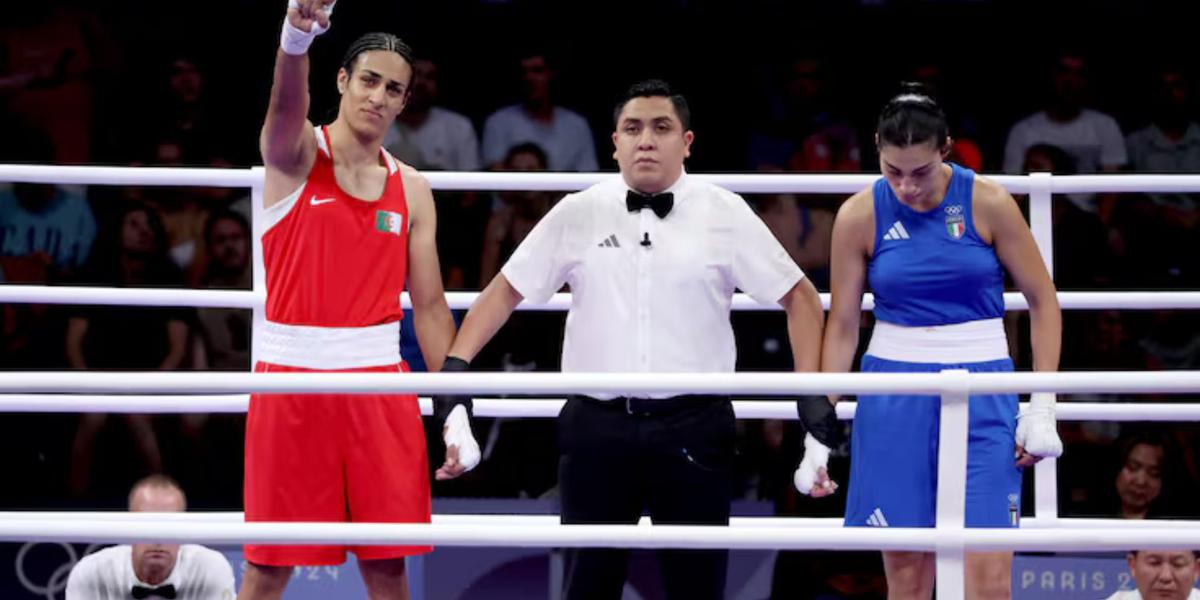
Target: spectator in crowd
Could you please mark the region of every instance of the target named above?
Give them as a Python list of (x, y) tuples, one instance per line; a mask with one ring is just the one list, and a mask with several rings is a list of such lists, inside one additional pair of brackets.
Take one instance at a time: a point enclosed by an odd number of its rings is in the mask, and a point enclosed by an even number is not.
[[(1154, 173), (1200, 173), (1200, 126), (1191, 117), (1191, 86), (1187, 76), (1181, 69), (1167, 68), (1158, 72), (1150, 124), (1130, 134), (1126, 140), (1131, 169), (1137, 172)], [(1195, 200), (1192, 195), (1155, 193), (1150, 196), (1157, 202), (1186, 209), (1190, 214), (1195, 207)]]
[(499, 167), (512, 146), (533, 141), (547, 153), (549, 171), (596, 171), (598, 167), (593, 136), (589, 125), (581, 115), (555, 104), (553, 84), (557, 73), (547, 54), (531, 51), (520, 56), (521, 98), (519, 103), (499, 109), (486, 119), (483, 134), (483, 163), (491, 167)]
[(748, 161), (751, 169), (763, 171), (860, 171), (861, 155), (857, 131), (835, 111), (835, 97), (830, 88), (828, 71), (823, 60), (807, 57), (798, 57), (787, 64), (782, 77), (781, 94), (770, 100), (767, 120), (751, 135)]
[[(109, 547), (84, 557), (73, 568), (67, 580), (66, 600), (118, 600), (156, 598), (184, 600), (232, 600), (234, 596), (234, 579), (231, 565), (220, 552), (198, 545), (186, 544), (139, 543)], [(178, 484), (165, 475), (152, 475), (137, 482), (130, 491), (128, 504), (130, 512), (182, 512), (186, 510), (186, 498)]]
[[(1190, 256), (1196, 244), (1197, 225), (1200, 217), (1195, 194), (1177, 193), (1151, 193), (1145, 195), (1150, 201), (1122, 201), (1119, 220), (1130, 255), (1130, 263), (1138, 266), (1136, 284), (1155, 287), (1193, 287), (1200, 283), (1200, 270)], [(1140, 173), (1200, 173), (1200, 126), (1191, 117), (1190, 83), (1181, 69), (1168, 68), (1158, 71), (1150, 125), (1131, 134), (1126, 140), (1132, 169)]]
[(798, 196), (794, 194), (771, 194), (758, 197), (754, 204), (759, 215), (794, 260), (818, 289), (829, 289), (829, 266), (833, 221), (838, 206), (836, 200), (810, 196)]
[[(180, 367), (186, 355), (189, 313), (182, 309), (167, 307), (96, 306), (83, 309), (69, 319), (66, 337), (66, 352), (69, 365), (76, 369), (122, 370), (174, 370)], [(103, 230), (81, 278), (85, 283), (121, 287), (150, 286), (178, 286), (182, 284), (181, 274), (167, 256), (165, 230), (157, 213), (146, 205), (130, 204), (121, 211), (113, 227)], [(105, 414), (84, 414), (73, 442), (70, 482), (72, 492), (80, 494), (87, 490), (92, 469), (94, 442), (107, 420)], [(162, 461), (158, 444), (148, 415), (126, 415), (125, 420), (133, 434), (134, 442), (145, 470), (151, 473), (162, 472)]]
[[(485, 232), (483, 252), (480, 261), (480, 271), (479, 288), (484, 288), (498, 272), (501, 265), (551, 207), (555, 194), (536, 191), (511, 191), (499, 193), (499, 202), (488, 221)], [(546, 171), (548, 164), (547, 154), (535, 143), (524, 143), (513, 147), (507, 152), (501, 170), (516, 172), (529, 172)]]
[[(1059, 147), (1069, 155), (1078, 173), (1112, 172), (1121, 169), (1128, 161), (1123, 135), (1116, 120), (1107, 114), (1087, 107), (1088, 75), (1084, 58), (1077, 54), (1065, 53), (1057, 56), (1051, 68), (1051, 91), (1041, 110), (1018, 122), (1009, 131), (1004, 153), (1004, 172), (1020, 173), (1029, 149), (1039, 143)], [(1106, 225), (1111, 221), (1113, 206), (1112, 197), (1104, 197), (1100, 203), (1093, 195), (1072, 195), (1071, 200), (1086, 210), (1097, 213)]]
[(405, 109), (390, 128), (383, 144), (396, 158), (420, 170), (474, 171), (480, 168), (479, 143), (474, 126), (466, 116), (437, 105), (439, 93), (439, 66), (429, 58), (415, 59), (413, 87)]
[[(414, 61), (414, 79), (407, 105), (385, 136), (384, 145), (395, 157), (419, 170), (475, 171), (480, 168), (480, 150), (475, 128), (467, 117), (438, 105), (441, 86), (439, 65), (433, 59), (421, 58)], [(442, 223), (453, 223), (454, 227), (443, 227), (438, 236), (438, 249), (446, 289), (473, 288), (478, 278), (478, 260), (483, 231), (489, 209), (485, 196), (474, 192), (454, 193), (436, 192), (438, 216)], [(406, 356), (419, 357), (409, 364), (416, 370), (422, 370), (420, 354), (414, 351)], [(405, 344), (416, 344), (406, 325), (402, 330)]]
[[(203, 239), (204, 225), (213, 206), (208, 188), (174, 187), (148, 188), (140, 192), (144, 201), (156, 211), (162, 220), (170, 259), (183, 272), (185, 282), (192, 284), (198, 283), (206, 261)], [(148, 165), (174, 167), (199, 164), (208, 165), (207, 159), (188, 155), (186, 143), (176, 138), (161, 138), (150, 143)]]
[[(0, 283), (25, 284), (55, 283), (69, 280), (87, 259), (96, 233), (96, 223), (89, 205), (80, 188), (73, 186), (15, 183), (0, 185)], [(0, 363), (10, 368), (45, 368), (60, 365), (62, 354), (62, 336), (61, 321), (47, 305), (0, 303)], [(54, 147), (45, 134), (30, 127), (16, 127), (8, 130), (8, 140), (0, 148), (0, 163), (48, 163), (54, 160)]]
[(1188, 495), (1186, 480), (1181, 467), (1186, 458), (1176, 440), (1161, 431), (1140, 426), (1128, 427), (1114, 443), (1093, 445), (1084, 455), (1094, 457), (1111, 453), (1113, 468), (1097, 470), (1086, 466), (1086, 459), (1060, 465), (1060, 471), (1070, 475), (1060, 480), (1060, 489), (1064, 491), (1065, 513), (1077, 516), (1130, 519), (1182, 518), (1191, 512), (1186, 504), (1180, 504), (1175, 501)]
[[(205, 288), (234, 289), (249, 289), (251, 285), (250, 252), (251, 231), (247, 220), (239, 213), (227, 210), (211, 213), (205, 226), (204, 238), (208, 251), (208, 264), (201, 283)], [(248, 311), (240, 309), (216, 308), (202, 308), (197, 311), (198, 340), (199, 346), (194, 353), (195, 367), (200, 370), (247, 371), (250, 365), (249, 347), (250, 323)]]
[(1175, 550), (1132, 550), (1127, 555), (1127, 561), (1136, 589), (1117, 591), (1106, 600), (1200, 600), (1200, 591), (1196, 590), (1195, 586), (1200, 575), (1200, 554), (1192, 550), (1179, 549)]
[[(1114, 281), (1117, 258), (1109, 243), (1108, 230), (1096, 214), (1081, 209), (1073, 203), (1058, 201), (1052, 203), (1054, 238), (1055, 283), (1062, 289), (1083, 289), (1108, 287)], [(1036, 144), (1026, 149), (1022, 172), (1048, 172), (1057, 175), (1067, 175), (1076, 174), (1075, 161), (1063, 148), (1049, 144)]]
[[(89, 205), (81, 189), (73, 186), (17, 183), (0, 185), (0, 276), (0, 281), (10, 280), (9, 266), (20, 260), (38, 262), (47, 274), (36, 282), (62, 281), (70, 277), (87, 259), (96, 234), (96, 223)], [(48, 164), (54, 161), (54, 147), (46, 134), (29, 126), (8, 132), (9, 139), (0, 150), (0, 163)]]
[(1117, 120), (1107, 114), (1087, 107), (1088, 75), (1084, 58), (1077, 54), (1066, 53), (1058, 55), (1052, 67), (1052, 90), (1042, 109), (1017, 123), (1010, 130), (1005, 149), (1004, 170), (1010, 173), (1020, 173), (1028, 148), (1038, 144), (1048, 144), (1061, 148), (1070, 155), (1079, 173), (1092, 173), (1102, 171), (1117, 171), (1127, 163), (1127, 155), (1124, 142)]
[[(196, 327), (191, 353), (192, 367), (198, 370), (235, 371), (250, 371), (251, 312), (245, 309), (229, 308), (198, 308), (196, 312)], [(247, 290), (251, 288), (251, 231), (248, 221), (240, 213), (225, 209), (212, 212), (204, 227), (204, 243), (207, 249), (207, 265), (200, 283), (206, 288)], [(208, 426), (211, 416), (207, 413), (189, 413), (180, 415), (180, 439), (186, 447), (181, 463), (174, 469), (188, 488), (199, 491), (198, 500), (204, 502), (218, 475), (210, 466), (221, 463), (220, 442), (213, 442), (214, 430)], [(233, 424), (227, 418), (223, 424)]]
[(1119, 506), (1117, 516), (1124, 519), (1144, 519), (1162, 515), (1162, 508), (1165, 502), (1164, 493), (1164, 479), (1166, 474), (1167, 452), (1168, 444), (1165, 438), (1160, 435), (1141, 433), (1124, 438), (1117, 446), (1120, 452), (1120, 465), (1115, 480), (1115, 490)]

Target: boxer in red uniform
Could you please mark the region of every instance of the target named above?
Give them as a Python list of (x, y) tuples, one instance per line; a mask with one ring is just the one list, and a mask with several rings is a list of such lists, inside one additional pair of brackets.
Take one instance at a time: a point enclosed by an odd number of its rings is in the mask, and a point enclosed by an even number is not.
[[(387, 129), (406, 104), (413, 71), (411, 51), (398, 37), (383, 33), (366, 34), (351, 45), (336, 78), (340, 101), (337, 119), (320, 128), (306, 120), (309, 107), (307, 46), (328, 27), (333, 0), (293, 0), (289, 5), (276, 63), (270, 103), (259, 143), (266, 167), (263, 247), (267, 278), (266, 321), (259, 334), (259, 372), (345, 371), (395, 372), (408, 370), (399, 354), (400, 296), (407, 280), (420, 348), (431, 369), (439, 369), (454, 335), (454, 323), (443, 293), (435, 241), (436, 215), (429, 183), (412, 168), (395, 160), (380, 146)], [(430, 522), (428, 461), (420, 413), (415, 395), (253, 395), (247, 422), (245, 466), (245, 512), (247, 521)], [(245, 546), (248, 565), (239, 599), (280, 598), (295, 565), (328, 565), (344, 563), (347, 546)], [(370, 598), (408, 598), (403, 557), (430, 551), (428, 547), (353, 546)], [(447, 459), (437, 477), (454, 477), (476, 465), (479, 455), (464, 408), (456, 408), (446, 420)]]

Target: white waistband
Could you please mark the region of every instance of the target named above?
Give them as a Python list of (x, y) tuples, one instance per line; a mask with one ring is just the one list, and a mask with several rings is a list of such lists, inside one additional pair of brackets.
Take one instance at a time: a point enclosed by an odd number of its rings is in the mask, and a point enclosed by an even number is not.
[(1001, 318), (995, 318), (948, 325), (921, 327), (902, 326), (880, 321), (876, 322), (867, 353), (882, 359), (908, 362), (954, 364), (999, 360), (1009, 357), (1008, 343)]
[(330, 370), (392, 365), (400, 363), (400, 322), (396, 322), (364, 327), (319, 327), (281, 324), (267, 321), (263, 327), (255, 332), (259, 337), (259, 360), (274, 364), (304, 368)]

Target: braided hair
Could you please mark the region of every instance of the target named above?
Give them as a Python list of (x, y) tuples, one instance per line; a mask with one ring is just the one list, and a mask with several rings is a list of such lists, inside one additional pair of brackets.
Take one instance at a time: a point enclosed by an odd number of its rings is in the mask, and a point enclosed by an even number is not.
[(413, 51), (411, 47), (398, 37), (390, 33), (378, 32), (371, 32), (361, 36), (350, 45), (344, 57), (341, 65), (348, 74), (352, 74), (356, 62), (359, 56), (369, 51), (386, 51), (398, 53), (410, 66), (414, 63)]

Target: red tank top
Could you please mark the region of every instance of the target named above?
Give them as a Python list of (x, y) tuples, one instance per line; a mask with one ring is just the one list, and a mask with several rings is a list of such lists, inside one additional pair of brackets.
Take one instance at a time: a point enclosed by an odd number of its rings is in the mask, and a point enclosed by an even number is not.
[(398, 321), (402, 318), (400, 296), (405, 286), (409, 225), (407, 204), (398, 163), (382, 148), (381, 156), (389, 171), (384, 190), (378, 201), (361, 200), (343, 191), (336, 182), (331, 149), (325, 127), (315, 128), (319, 150), (304, 187), (266, 210), (267, 228), (262, 239), (267, 288), (266, 319), (274, 323), (323, 327), (363, 327)]

